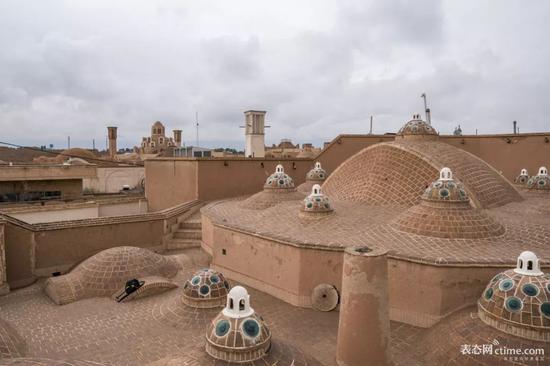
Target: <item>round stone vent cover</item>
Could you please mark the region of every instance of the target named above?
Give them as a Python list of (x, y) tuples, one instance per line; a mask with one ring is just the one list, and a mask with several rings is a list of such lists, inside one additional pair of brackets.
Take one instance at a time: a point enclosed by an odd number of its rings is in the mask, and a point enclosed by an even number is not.
[(339, 295), (337, 289), (333, 285), (327, 284), (320, 284), (314, 288), (311, 297), (312, 303), (312, 307), (317, 310), (327, 312), (335, 309), (339, 302)]

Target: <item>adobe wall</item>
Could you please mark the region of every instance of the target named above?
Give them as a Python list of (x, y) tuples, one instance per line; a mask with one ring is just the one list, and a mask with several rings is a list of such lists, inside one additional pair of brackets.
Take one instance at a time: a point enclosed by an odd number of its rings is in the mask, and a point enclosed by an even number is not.
[(146, 180), (145, 189), (150, 211), (158, 211), (191, 200), (197, 199), (203, 201), (207, 201), (256, 193), (261, 190), (267, 177), (273, 173), (277, 164), (282, 164), (285, 170), (295, 181), (296, 186), (305, 181), (305, 175), (313, 166), (313, 162), (309, 159), (248, 159), (244, 158), (210, 159), (160, 158), (145, 161)]
[(129, 185), (131, 189), (140, 187), (141, 183), (145, 176), (145, 168), (140, 166), (121, 166), (117, 167), (97, 167), (97, 176), (83, 179), (83, 189), (85, 192), (100, 193), (116, 193), (120, 191), (124, 185)]
[(154, 250), (162, 249), (164, 230), (164, 220), (152, 220), (150, 221), (126, 222), (122, 223), (118, 222), (96, 226), (85, 225), (74, 227), (69, 227), (56, 230), (43, 230), (35, 233), (35, 276), (49, 276), (56, 271), (65, 272), (83, 260), (102, 250), (118, 246), (129, 246), (142, 247)]
[(34, 264), (34, 233), (29, 230), (13, 224), (8, 221), (5, 226), (4, 239), (5, 237), (6, 266), (7, 280), (11, 289), (13, 289), (26, 286), (34, 282), (36, 278), (33, 272)]
[[(212, 224), (203, 214), (203, 248), (212, 255), (212, 267), (223, 273), (229, 278), (268, 293), (295, 306), (310, 307), (312, 290), (318, 285), (324, 283), (334, 285), (340, 292), (342, 287), (343, 250), (334, 251), (302, 247)], [(389, 306), (390, 319), (421, 327), (431, 326), (447, 315), (466, 306), (475, 304), (486, 285), (495, 274), (509, 267), (496, 266), (468, 267), (427, 265), (393, 257), (388, 259)]]
[(145, 195), (149, 204), (149, 210), (153, 212), (168, 208), (181, 203), (197, 199), (198, 193), (197, 181), (198, 177), (196, 160), (178, 160), (174, 159), (168, 160), (145, 160), (145, 174), (146, 178), (145, 189)]
[(540, 166), (550, 166), (550, 133), (542, 133), (540, 134), (494, 135), (482, 136), (442, 136), (442, 141), (465, 150), (481, 158), (503, 174), (508, 180), (513, 181), (522, 168), (526, 168), (531, 175), (535, 175)]
[(0, 195), (11, 193), (38, 192), (47, 191), (61, 191), (61, 199), (74, 199), (82, 196), (82, 179), (57, 179), (53, 180), (40, 180), (18, 181), (0, 181)]

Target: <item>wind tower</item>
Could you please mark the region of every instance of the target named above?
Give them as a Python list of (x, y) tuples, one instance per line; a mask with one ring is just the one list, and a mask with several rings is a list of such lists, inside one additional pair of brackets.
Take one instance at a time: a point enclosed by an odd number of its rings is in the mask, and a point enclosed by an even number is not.
[(111, 126), (107, 127), (108, 131), (108, 145), (109, 155), (111, 159), (114, 159), (116, 155), (117, 151), (117, 127)]
[(261, 111), (249, 110), (244, 112), (245, 116), (245, 126), (240, 126), (245, 128), (245, 157), (265, 157), (265, 128), (270, 127), (265, 125), (265, 119), (266, 111)]

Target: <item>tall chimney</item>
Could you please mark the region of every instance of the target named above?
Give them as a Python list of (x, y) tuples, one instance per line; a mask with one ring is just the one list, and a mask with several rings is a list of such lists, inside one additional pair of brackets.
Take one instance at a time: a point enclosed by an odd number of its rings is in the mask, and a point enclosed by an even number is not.
[(382, 249), (373, 249), (364, 247), (349, 247), (345, 249), (342, 276), (341, 300), (337, 341), (336, 361), (339, 366), (354, 365), (364, 365), (367, 359), (369, 364), (382, 366), (391, 365), (389, 317), (388, 308), (388, 294), (387, 251)]
[(117, 151), (117, 127), (110, 126), (112, 127), (107, 127), (108, 131), (109, 149), (109, 155), (111, 159), (114, 159), (116, 155)]
[(517, 131), (517, 121), (513, 121), (513, 133), (515, 134), (519, 133)]
[(177, 147), (181, 147), (181, 143), (182, 139), (181, 140), (182, 134), (182, 130), (173, 130), (173, 133), (174, 141)]

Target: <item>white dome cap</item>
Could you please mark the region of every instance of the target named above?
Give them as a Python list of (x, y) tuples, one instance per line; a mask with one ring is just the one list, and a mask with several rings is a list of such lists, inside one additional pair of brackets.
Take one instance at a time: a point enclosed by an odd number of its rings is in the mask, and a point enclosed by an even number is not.
[(538, 276), (544, 274), (540, 269), (539, 259), (534, 252), (528, 251), (523, 251), (519, 256), (517, 262), (517, 266), (514, 270), (515, 273), (532, 276)]
[(440, 171), (440, 176), (439, 180), (442, 181), (448, 181), (453, 180), (452, 173), (451, 169), (447, 167), (443, 167)]
[(541, 176), (546, 176), (548, 175), (548, 171), (546, 167), (542, 166), (539, 169), (538, 175)]
[(527, 176), (528, 176), (528, 172), (527, 169), (523, 168), (525, 169), (521, 169), (520, 175)]
[(315, 184), (312, 186), (312, 190), (310, 196), (321, 196), (323, 195), (321, 190), (321, 186), (319, 184)]
[(278, 173), (284, 173), (284, 169), (283, 165), (279, 164), (276, 167), (275, 172)]
[(224, 315), (230, 318), (242, 318), (250, 316), (255, 312), (250, 306), (250, 297), (247, 291), (244, 287), (240, 286), (236, 286), (232, 288), (227, 296), (227, 301), (226, 306), (222, 311)]

